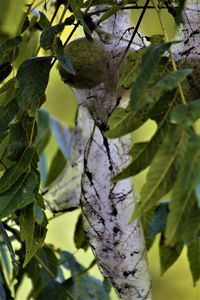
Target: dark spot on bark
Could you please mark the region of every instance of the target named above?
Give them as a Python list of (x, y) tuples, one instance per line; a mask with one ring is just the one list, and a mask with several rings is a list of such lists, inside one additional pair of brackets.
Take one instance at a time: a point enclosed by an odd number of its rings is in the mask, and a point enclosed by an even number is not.
[(124, 254), (123, 253), (120, 257), (122, 258), (120, 259), (126, 259), (126, 255)]
[(184, 51), (179, 53), (181, 56), (186, 56), (190, 54), (191, 50), (192, 50), (196, 47), (190, 47), (190, 48)]
[(113, 206), (115, 205), (112, 205), (112, 213), (111, 214), (116, 217), (118, 213), (117, 209)]
[(115, 241), (113, 244), (114, 246), (118, 246), (119, 245), (119, 241)]
[(129, 272), (125, 271), (123, 272), (123, 276), (127, 278), (129, 276)]
[(133, 254), (139, 254), (139, 251), (133, 251), (135, 252), (131, 252), (130, 255), (133, 256), (135, 255)]
[(113, 232), (116, 234), (121, 230), (116, 226), (113, 228)]
[(131, 285), (127, 284), (125, 284), (124, 287), (126, 289), (130, 289), (131, 287)]
[(113, 170), (113, 166), (111, 164), (109, 167), (110, 172), (111, 171)]
[(117, 288), (117, 290), (120, 294), (122, 292), (122, 288)]
[(200, 31), (198, 30), (194, 30), (190, 35), (189, 37), (193, 37), (192, 36), (200, 34)]

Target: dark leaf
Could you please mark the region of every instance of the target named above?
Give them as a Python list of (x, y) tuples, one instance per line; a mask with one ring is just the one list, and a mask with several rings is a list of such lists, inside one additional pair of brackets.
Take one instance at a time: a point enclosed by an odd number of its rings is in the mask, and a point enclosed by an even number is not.
[(150, 141), (148, 142), (142, 142), (134, 144), (130, 152), (133, 158), (133, 160), (123, 171), (113, 178), (112, 177), (112, 181), (118, 181), (118, 180), (132, 176), (134, 176), (149, 166), (149, 165), (156, 154), (159, 148), (162, 143), (165, 136), (167, 132), (168, 128), (166, 124), (161, 124), (160, 128), (158, 127), (157, 131)]
[(42, 267), (50, 273), (51, 273), (52, 277), (52, 278), (56, 278), (56, 277), (58, 273), (58, 266), (59, 262), (55, 254), (53, 249), (49, 246), (48, 245), (44, 245), (42, 248), (37, 251), (37, 258), (39, 261)]
[(73, 67), (73, 66), (70, 61), (67, 57), (64, 52), (64, 46), (63, 46), (61, 41), (60, 38), (57, 37), (54, 44), (54, 50), (57, 58), (61, 66), (69, 73), (73, 75), (77, 74), (76, 73)]
[(22, 175), (24, 173), (28, 172), (28, 169), (30, 166), (31, 161), (35, 152), (35, 149), (33, 148), (28, 147), (21, 156), (19, 161), (14, 163), (10, 168), (6, 170), (2, 177), (0, 179), (0, 194), (1, 194), (10, 189)]
[(164, 235), (161, 235), (160, 242), (159, 252), (160, 256), (161, 274), (162, 276), (167, 270), (167, 269), (171, 267), (181, 254), (183, 247), (183, 243), (181, 242), (178, 243), (173, 246), (170, 247), (170, 246), (165, 245), (165, 242)]
[(47, 224), (47, 220), (44, 214), (44, 218), (45, 217), (42, 224), (38, 225), (35, 221), (33, 209), (33, 205), (31, 204), (22, 210), (21, 209), (20, 220), (20, 230), (21, 238), (24, 242), (25, 240), (26, 249), (26, 253), (24, 262), (23, 266), (24, 268), (36, 253), (42, 246), (45, 239), (46, 234), (47, 230), (46, 228)]
[(169, 211), (169, 201), (162, 201), (156, 209), (151, 220), (148, 232), (147, 237), (150, 238), (154, 237), (156, 234), (164, 232), (166, 224), (167, 218)]
[(168, 50), (172, 44), (172, 42), (167, 42), (169, 43), (163, 43), (159, 45), (154, 45), (149, 47), (149, 49), (145, 52), (139, 74), (138, 75), (136, 79), (131, 93), (130, 106), (133, 111), (136, 110), (134, 109), (139, 110), (141, 106), (140, 101), (141, 97), (143, 94), (154, 74), (164, 52)]
[(78, 3), (74, 0), (69, 0), (69, 2), (73, 11), (74, 15), (79, 22), (80, 20), (80, 22), (83, 27), (85, 32), (87, 33), (88, 37), (92, 38), (91, 32), (89, 28), (84, 19), (82, 12)]
[(6, 105), (12, 100), (14, 100), (16, 103), (15, 94), (15, 78), (12, 78), (3, 85), (1, 89), (0, 87), (0, 105), (6, 106), (4, 105)]
[(40, 39), (40, 43), (42, 48), (46, 50), (51, 49), (54, 43), (55, 38), (58, 33), (62, 32), (65, 26), (65, 24), (63, 23), (61, 23), (54, 26), (46, 28), (42, 33)]
[(10, 123), (16, 114), (17, 114), (18, 110), (18, 106), (16, 102), (16, 100), (14, 100), (4, 106), (0, 106), (0, 140), (1, 140), (5, 133), (8, 129)]
[(70, 296), (69, 290), (72, 285), (73, 285), (73, 281), (69, 279), (62, 283), (61, 283), (55, 280), (50, 281), (47, 285), (38, 296), (36, 299), (37, 300), (68, 300), (72, 299), (74, 300), (74, 297)]
[(35, 221), (38, 225), (41, 225), (43, 222), (44, 221), (45, 215), (41, 207), (39, 206), (37, 202), (34, 202), (33, 208), (33, 212)]
[(5, 61), (4, 60), (6, 56), (10, 50), (14, 49), (19, 46), (22, 41), (22, 37), (18, 35), (18, 36), (11, 38), (10, 38), (6, 40), (1, 44), (0, 51), (0, 64), (3, 64)]
[[(200, 136), (194, 136), (189, 140), (186, 151), (181, 163), (181, 168), (179, 174), (172, 192), (172, 199), (170, 203), (170, 211), (167, 223), (166, 234), (167, 244), (173, 245), (177, 242), (184, 239), (193, 239), (198, 230), (199, 226), (200, 211), (197, 205), (197, 201), (195, 197), (194, 190), (198, 181), (200, 177)], [(192, 220), (189, 223), (188, 220)]]
[(93, 277), (88, 275), (87, 273), (83, 273), (84, 269), (84, 267), (76, 261), (74, 257), (71, 253), (62, 250), (61, 255), (61, 259), (65, 262), (61, 265), (65, 268), (66, 268), (71, 271), (74, 283), (73, 285), (68, 291), (73, 297), (73, 299), (89, 299), (100, 300), (104, 299), (105, 300), (109, 300), (110, 298), (108, 294), (106, 292), (103, 286), (103, 283)]
[(8, 77), (12, 70), (12, 65), (9, 63), (5, 63), (1, 65), (0, 66), (0, 83), (6, 78)]
[(195, 100), (185, 104), (180, 104), (176, 106), (175, 107), (172, 112), (171, 115), (171, 122), (175, 124), (179, 124), (185, 128), (192, 126), (194, 122), (198, 120), (200, 117), (200, 100)]
[(59, 147), (56, 153), (52, 160), (47, 177), (45, 185), (47, 186), (51, 184), (58, 176), (62, 171), (66, 165), (66, 160), (62, 152)]
[(147, 177), (146, 181), (141, 191), (140, 200), (136, 206), (133, 216), (134, 219), (137, 216), (142, 212), (144, 212), (152, 208), (164, 195), (168, 193), (173, 186), (176, 174), (175, 165), (177, 156), (183, 142), (183, 136), (182, 132), (180, 128), (172, 128), (168, 133), (158, 151), (151, 164)]
[(48, 143), (51, 135), (50, 124), (50, 119), (49, 115), (47, 111), (43, 109), (40, 109), (37, 114), (37, 125), (38, 131), (37, 129), (37, 134), (35, 142), (35, 147), (40, 155)]
[(37, 183), (34, 175), (30, 173), (29, 174), (25, 173), (18, 180), (9, 190), (2, 194), (0, 194), (0, 219), (1, 219), (13, 213), (17, 210), (22, 208), (33, 202), (35, 197), (34, 192)]
[(187, 246), (187, 253), (190, 266), (190, 269), (192, 274), (194, 286), (196, 285), (196, 283), (200, 278), (200, 238), (197, 238), (196, 240)]
[(44, 101), (44, 95), (47, 84), (48, 84), (49, 74), (51, 67), (51, 63), (52, 57), (36, 57), (27, 60), (22, 63), (19, 68), (16, 76), (17, 84), (16, 92), (17, 100), (19, 105), (22, 110), (38, 109)]
[(77, 249), (83, 248), (86, 252), (87, 248), (88, 250), (89, 244), (85, 234), (83, 226), (83, 217), (82, 212), (79, 216), (77, 221), (75, 230), (74, 235), (74, 242)]
[(41, 10), (39, 13), (40, 14), (40, 18), (38, 22), (38, 23), (41, 27), (43, 30), (48, 28), (51, 27), (51, 23), (50, 22), (46, 16)]

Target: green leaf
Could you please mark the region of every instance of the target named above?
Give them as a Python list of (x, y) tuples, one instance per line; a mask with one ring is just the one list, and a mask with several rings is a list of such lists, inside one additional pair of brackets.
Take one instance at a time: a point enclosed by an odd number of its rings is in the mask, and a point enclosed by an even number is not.
[(35, 142), (35, 147), (40, 155), (48, 143), (51, 135), (50, 124), (50, 119), (49, 115), (47, 111), (43, 109), (40, 109), (37, 113), (37, 125), (38, 131), (37, 129), (37, 134)]
[(192, 274), (194, 286), (196, 285), (196, 283), (200, 278), (200, 238), (197, 238), (196, 240), (187, 246), (187, 252), (190, 268)]
[(149, 117), (144, 117), (142, 113), (138, 113), (136, 114), (133, 112), (126, 111), (128, 112), (124, 113), (123, 112), (122, 118), (117, 121), (113, 127), (104, 133), (104, 136), (108, 138), (117, 138), (129, 133), (135, 130), (141, 126), (148, 118)]
[(0, 106), (0, 142), (5, 133), (8, 129), (10, 123), (16, 114), (17, 114), (18, 110), (18, 106), (16, 102), (16, 100), (11, 101), (11, 102), (4, 106)]
[(153, 160), (148, 173), (146, 181), (141, 191), (140, 200), (137, 204), (135, 210), (133, 214), (132, 219), (138, 216), (141, 212), (144, 212), (152, 208), (164, 195), (168, 193), (173, 186), (176, 174), (175, 168), (176, 158), (181, 146), (183, 141), (182, 132), (180, 128), (172, 128), (168, 133)]
[(142, 142), (134, 144), (130, 152), (133, 158), (133, 161), (120, 173), (114, 177), (112, 179), (113, 182), (132, 176), (134, 176), (146, 168), (147, 168), (156, 154), (159, 148), (162, 143), (165, 136), (167, 132), (168, 128), (166, 124), (162, 124), (155, 134), (149, 142)]
[(52, 280), (49, 282), (38, 296), (38, 297), (34, 299), (39, 300), (50, 300), (48, 299), (55, 300), (61, 300), (72, 299), (74, 300), (74, 296), (73, 298), (68, 291), (73, 284), (73, 279), (69, 278), (69, 279), (61, 283), (55, 280)]
[(156, 69), (161, 59), (161, 58), (165, 51), (169, 50), (170, 46), (174, 43), (173, 42), (169, 42), (167, 43), (163, 43), (159, 45), (156, 45), (150, 46), (143, 56), (143, 59), (140, 71), (135, 81), (131, 94), (130, 104), (130, 108), (134, 111), (140, 109), (141, 107), (140, 99), (148, 85), (153, 76)]
[(51, 27), (46, 28), (42, 33), (40, 37), (40, 44), (42, 48), (46, 50), (51, 49), (54, 43), (55, 38), (58, 33), (62, 32), (65, 26), (65, 23), (62, 23), (55, 25)]
[(182, 127), (187, 128), (193, 125), (194, 122), (197, 121), (200, 117), (200, 100), (195, 100), (185, 104), (180, 104), (176, 106), (175, 107), (172, 112), (171, 115), (171, 122), (175, 124), (180, 124)]
[(197, 202), (194, 192), (195, 187), (200, 177), (200, 136), (194, 136), (189, 140), (187, 148), (184, 156), (181, 163), (181, 168), (176, 182), (172, 192), (172, 199), (170, 203), (170, 211), (167, 223), (166, 234), (167, 243), (171, 245), (184, 238), (191, 239), (194, 237), (194, 233), (198, 231), (199, 225), (200, 210), (198, 209)]
[(52, 279), (56, 277), (58, 272), (58, 262), (59, 264), (57, 257), (56, 257), (54, 249), (52, 248), (48, 245), (44, 245), (41, 249), (38, 250), (36, 256), (34, 256), (26, 266), (24, 270), (25, 272), (32, 282), (32, 289), (29, 294), (27, 298), (28, 299), (37, 299), (38, 296), (52, 280)]
[(75, 229), (74, 236), (74, 242), (77, 249), (83, 248), (86, 252), (87, 248), (88, 250), (89, 244), (85, 234), (83, 226), (83, 217), (82, 213), (81, 213), (78, 218)]
[(6, 170), (2, 177), (0, 179), (0, 194), (1, 194), (10, 189), (22, 175), (22, 174), (27, 172), (34, 154), (35, 153), (35, 149), (31, 147), (28, 147), (21, 156), (19, 161), (14, 163), (10, 168)]
[(159, 249), (160, 261), (161, 271), (161, 275), (163, 275), (174, 263), (177, 260), (181, 253), (183, 248), (183, 243), (181, 242), (178, 243), (173, 246), (170, 247), (170, 246), (165, 245), (165, 240), (164, 235), (161, 235)]
[(35, 197), (34, 192), (37, 184), (35, 176), (31, 173), (27, 174), (28, 173), (24, 173), (18, 180), (9, 190), (2, 194), (0, 194), (0, 219), (1, 219), (8, 216), (13, 213), (17, 210), (22, 208), (33, 202)]
[(1, 44), (0, 51), (0, 64), (3, 64), (4, 62), (5, 57), (7, 56), (10, 50), (14, 49), (20, 45), (22, 41), (22, 37), (18, 35), (19, 36), (16, 36), (12, 38), (10, 38), (5, 41)]
[(58, 269), (59, 263), (58, 259), (55, 254), (53, 249), (49, 246), (48, 245), (44, 245), (41, 249), (38, 250), (37, 255), (37, 261), (38, 259), (40, 263), (43, 268), (48, 271), (52, 278), (56, 278), (58, 274)]
[(41, 11), (39, 11), (40, 17), (39, 21), (38, 22), (38, 23), (41, 27), (43, 30), (48, 28), (51, 27), (51, 24), (46, 15)]
[(19, 68), (16, 77), (16, 94), (19, 107), (23, 110), (36, 109), (40, 107), (44, 100), (44, 95), (47, 84), (48, 84), (49, 74), (51, 67), (51, 63), (52, 57), (36, 57), (27, 60), (22, 63)]
[(89, 299), (100, 300), (104, 299), (105, 300), (109, 300), (110, 298), (108, 294), (106, 292), (103, 286), (103, 283), (93, 277), (88, 275), (87, 273), (83, 273), (84, 269), (84, 267), (80, 264), (79, 264), (71, 253), (62, 250), (61, 255), (61, 261), (65, 261), (62, 264), (63, 267), (71, 271), (72, 277), (74, 282), (73, 286), (67, 291), (73, 296), (73, 299)]
[(65, 54), (64, 50), (64, 46), (63, 46), (61, 41), (60, 38), (57, 37), (54, 44), (54, 50), (57, 58), (61, 66), (69, 73), (73, 75), (77, 74), (76, 73), (74, 69), (72, 64)]
[(144, 91), (142, 96), (141, 97), (140, 102), (135, 109), (136, 111), (144, 107), (146, 111), (149, 111), (165, 92), (171, 91), (175, 88), (176, 88), (179, 83), (186, 79), (188, 75), (192, 72), (192, 69), (181, 69), (183, 70), (173, 71), (175, 72), (170, 72), (164, 75), (153, 85), (145, 91)]
[[(0, 89), (0, 105), (4, 106), (8, 104), (11, 100), (15, 99), (15, 78), (13, 78), (11, 79), (4, 84)], [(16, 100), (15, 101), (16, 103)]]
[(19, 160), (22, 154), (29, 145), (33, 142), (36, 135), (36, 124), (34, 118), (29, 117), (28, 115), (24, 114), (23, 119), (17, 122), (10, 125), (9, 130), (8, 152), (8, 158), (13, 161)]
[(10, 254), (11, 259), (13, 268), (14, 268), (15, 274), (19, 273), (18, 272), (18, 263), (16, 259), (16, 256), (14, 252), (10, 238), (7, 233), (4, 227), (2, 222), (0, 222), (0, 230), (3, 241), (7, 247)]
[(92, 37), (92, 35), (90, 30), (84, 19), (82, 12), (78, 3), (74, 0), (69, 0), (69, 2), (73, 11), (74, 15), (79, 22), (80, 20), (81, 25), (83, 26), (84, 30), (91, 39)]
[(128, 55), (125, 61), (119, 81), (118, 85), (126, 89), (130, 89), (133, 84), (135, 80), (136, 79), (141, 67), (142, 58), (145, 53), (147, 50), (147, 48), (143, 48), (136, 51), (131, 51)]
[(59, 148), (53, 158), (49, 169), (45, 185), (47, 186), (51, 184), (58, 176), (62, 171), (66, 165), (66, 160), (62, 152)]
[(44, 218), (43, 223), (39, 225), (35, 221), (33, 209), (33, 205), (31, 204), (22, 210), (21, 209), (20, 220), (20, 230), (21, 238), (24, 242), (25, 240), (26, 249), (26, 253), (24, 262), (23, 266), (24, 268), (36, 253), (42, 246), (45, 239), (46, 234), (47, 230), (46, 228), (47, 224), (48, 223), (46, 218)]

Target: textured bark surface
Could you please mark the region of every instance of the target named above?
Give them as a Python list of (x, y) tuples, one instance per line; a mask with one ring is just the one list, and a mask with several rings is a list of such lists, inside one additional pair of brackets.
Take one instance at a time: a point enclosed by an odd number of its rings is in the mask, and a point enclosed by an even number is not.
[(184, 23), (179, 29), (174, 39), (181, 42), (172, 47), (172, 51), (175, 59), (179, 67), (190, 67), (193, 69), (193, 73), (188, 78), (192, 98), (195, 99), (200, 98), (200, 84), (199, 86), (200, 78), (200, 4), (198, 0), (195, 3), (187, 6), (183, 13), (183, 17)]
[[(150, 299), (151, 284), (149, 278), (146, 255), (145, 244), (142, 230), (139, 219), (130, 225), (129, 222), (134, 206), (135, 198), (133, 191), (132, 179), (123, 180), (117, 183), (111, 183), (111, 178), (119, 172), (128, 163), (129, 157), (128, 155), (130, 143), (128, 136), (120, 139), (109, 140), (103, 136), (106, 127), (108, 117), (116, 106), (120, 104), (121, 94), (117, 90), (116, 85), (119, 68), (119, 63), (123, 55), (126, 44), (121, 40), (106, 36), (103, 41), (105, 45), (110, 53), (108, 69), (110, 76), (110, 81), (92, 89), (76, 91), (79, 100), (82, 104), (79, 109), (79, 114), (89, 114), (85, 120), (89, 125), (88, 131), (92, 133), (86, 145), (83, 162), (83, 173), (81, 183), (81, 205), (85, 218), (85, 230), (101, 271), (104, 276), (109, 279), (121, 299)], [(126, 29), (130, 26), (127, 14), (120, 12), (114, 17), (105, 22), (103, 29), (111, 34), (118, 36), (122, 36)]]

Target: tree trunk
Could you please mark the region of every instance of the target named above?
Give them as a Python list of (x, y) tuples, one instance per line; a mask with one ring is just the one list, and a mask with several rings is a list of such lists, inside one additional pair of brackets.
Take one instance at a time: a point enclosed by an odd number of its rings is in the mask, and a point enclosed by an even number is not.
[[(89, 131), (91, 133), (85, 148), (83, 162), (83, 173), (81, 183), (81, 206), (85, 219), (85, 230), (98, 264), (103, 275), (110, 280), (117, 293), (121, 299), (133, 300), (140, 299), (151, 299), (151, 285), (148, 272), (145, 244), (141, 225), (139, 220), (129, 223), (134, 206), (135, 198), (133, 188), (132, 179), (128, 179), (115, 183), (111, 183), (111, 178), (117, 174), (128, 163), (129, 159), (128, 155), (130, 143), (129, 137), (125, 137), (118, 139), (110, 140), (104, 137), (104, 132), (107, 126), (107, 121), (114, 108), (118, 105), (121, 99), (121, 95), (117, 92), (116, 83), (116, 74), (118, 73), (119, 63), (122, 57), (126, 45), (123, 40), (119, 40), (128, 27), (130, 27), (128, 13), (120, 12), (115, 16), (108, 19), (103, 26), (103, 30), (110, 34), (104, 40), (105, 45), (110, 53), (108, 71), (111, 75), (111, 79), (109, 84), (103, 84), (90, 90), (75, 90), (81, 104), (79, 108), (79, 116), (85, 115), (84, 122), (88, 124), (87, 129), (87, 134), (82, 134), (87, 137)], [(84, 125), (78, 121), (78, 125), (80, 128)], [(112, 35), (116, 37), (109, 37)]]

